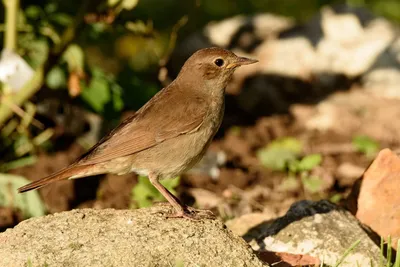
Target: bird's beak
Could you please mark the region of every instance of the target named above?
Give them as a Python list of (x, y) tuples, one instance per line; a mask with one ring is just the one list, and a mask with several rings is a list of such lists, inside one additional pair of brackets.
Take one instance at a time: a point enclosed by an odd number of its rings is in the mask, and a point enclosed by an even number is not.
[(258, 60), (251, 59), (243, 57), (237, 57), (235, 61), (232, 63), (228, 64), (226, 68), (231, 69), (231, 68), (240, 67), (238, 66), (253, 64), (258, 62)]

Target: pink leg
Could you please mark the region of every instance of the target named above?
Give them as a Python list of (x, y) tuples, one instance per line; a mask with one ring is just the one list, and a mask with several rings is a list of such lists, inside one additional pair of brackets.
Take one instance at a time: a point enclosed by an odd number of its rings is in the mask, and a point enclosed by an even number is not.
[(176, 214), (168, 217), (183, 217), (193, 219), (193, 215), (191, 215), (189, 211), (183, 206), (175, 196), (171, 193), (159, 182), (158, 177), (158, 176), (152, 173), (149, 174), (149, 179), (152, 184), (165, 198), (173, 207), (176, 211)]

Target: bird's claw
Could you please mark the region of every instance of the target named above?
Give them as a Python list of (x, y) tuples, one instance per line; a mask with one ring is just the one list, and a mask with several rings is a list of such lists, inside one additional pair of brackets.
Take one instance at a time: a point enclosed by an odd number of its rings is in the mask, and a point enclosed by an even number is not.
[(191, 212), (185, 211), (181, 211), (173, 214), (170, 214), (166, 216), (168, 219), (173, 218), (183, 218), (188, 219), (193, 221), (197, 221), (201, 219), (197, 217), (196, 218), (196, 214)]
[(192, 220), (196, 221), (202, 219), (214, 219), (215, 217), (215, 215), (209, 210), (196, 209), (189, 207), (183, 207), (185, 208), (181, 210), (176, 212), (176, 213), (169, 215), (167, 215), (167, 218), (183, 218)]
[[(174, 213), (166, 215), (166, 218), (183, 218), (191, 220), (196, 221), (203, 219), (214, 219), (216, 218), (212, 211), (204, 209), (197, 209), (187, 206), (182, 206), (182, 207), (178, 209), (174, 209), (175, 211)], [(171, 206), (172, 205), (167, 202), (158, 202), (154, 204), (162, 207), (166, 206), (171, 207)], [(158, 214), (163, 213), (162, 211), (159, 211)]]

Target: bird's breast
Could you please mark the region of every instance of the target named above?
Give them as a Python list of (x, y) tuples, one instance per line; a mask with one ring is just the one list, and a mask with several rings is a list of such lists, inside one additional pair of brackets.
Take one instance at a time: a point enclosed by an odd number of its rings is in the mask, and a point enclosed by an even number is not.
[(209, 110), (207, 114), (207, 117), (204, 122), (205, 125), (209, 124), (211, 125), (210, 130), (212, 130), (212, 134), (211, 138), (215, 135), (220, 126), (222, 122), (224, 113), (225, 105), (224, 95), (220, 96), (218, 95), (211, 101)]

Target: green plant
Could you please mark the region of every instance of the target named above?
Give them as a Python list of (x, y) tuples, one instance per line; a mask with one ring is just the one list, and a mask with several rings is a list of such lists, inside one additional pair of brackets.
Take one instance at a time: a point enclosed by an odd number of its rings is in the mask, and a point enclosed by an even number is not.
[(342, 200), (343, 196), (341, 194), (337, 193), (335, 193), (335, 194), (331, 196), (329, 200), (333, 203), (337, 204), (338, 203)]
[(303, 173), (301, 177), (302, 184), (304, 188), (306, 191), (311, 193), (312, 194), (320, 192), (323, 184), (323, 182), (320, 177), (316, 176), (309, 176)]
[(305, 190), (311, 193), (315, 193), (319, 192), (322, 186), (322, 180), (318, 177), (310, 175), (310, 172), (322, 162), (322, 156), (319, 154), (311, 154), (299, 159), (300, 154), (303, 146), (299, 140), (291, 137), (288, 137), (276, 140), (272, 142), (264, 148), (258, 151), (257, 156), (263, 165), (268, 168), (279, 171), (288, 171), (288, 177), (287, 179), (288, 183), (284, 183), (286, 187), (291, 187), (293, 184), (293, 177), (300, 176), (301, 181)]
[(0, 131), (0, 154), (9, 156), (1, 159), (3, 162), (0, 161), (0, 172), (4, 172), (16, 168), (34, 164), (37, 158), (33, 155), (37, 148), (46, 146), (53, 134), (53, 129), (49, 128), (44, 130), (35, 136), (31, 132), (31, 125), (42, 130), (43, 126), (41, 123), (34, 119), (36, 108), (32, 103), (28, 102), (25, 105), (26, 110), (22, 115), (20, 120), (14, 119), (10, 120)]
[(322, 187), (323, 183), (320, 177), (310, 175), (310, 172), (322, 162), (322, 156), (319, 154), (311, 154), (306, 156), (299, 160), (296, 159), (289, 162), (289, 175), (292, 176), (298, 174), (300, 175), (303, 186), (306, 191), (312, 193), (316, 193), (320, 191)]
[(347, 249), (339, 260), (335, 263), (334, 267), (339, 267), (340, 265), (349, 254), (358, 246), (361, 241), (362, 240), (358, 240), (356, 241)]
[[(400, 239), (398, 240), (396, 254), (394, 263), (391, 262), (392, 251), (391, 242), (391, 238), (389, 235), (387, 242), (388, 246), (387, 244), (386, 253), (387, 257), (385, 257), (384, 239), (381, 236), (380, 243), (380, 258), (379, 267), (400, 267)], [(343, 262), (348, 255), (358, 246), (361, 240), (358, 240), (352, 244), (343, 254), (341, 258), (335, 263), (334, 267), (340, 267)], [(322, 260), (320, 267), (321, 266), (325, 266)], [(372, 261), (369, 266), (369, 267), (373, 267)]]
[(42, 216), (46, 213), (44, 205), (37, 191), (33, 191), (23, 194), (18, 194), (16, 189), (28, 183), (29, 181), (23, 177), (9, 174), (0, 173), (0, 206), (4, 206), (6, 207), (10, 206), (19, 209), (22, 213), (25, 218), (33, 217), (38, 216)]
[(260, 149), (257, 153), (257, 157), (264, 166), (273, 170), (284, 171), (287, 167), (288, 163), (295, 160), (300, 154), (302, 150), (303, 145), (300, 141), (292, 137), (285, 137), (287, 138), (278, 139), (273, 141), (264, 148)]
[[(6, 15), (4, 24), (0, 25), (4, 32), (4, 48), (22, 57), (34, 71), (33, 77), (21, 88), (17, 89), (6, 83), (0, 85), (0, 129), (2, 129), (0, 143), (1, 164), (0, 170), (5, 171), (12, 168), (34, 163), (35, 155), (39, 149), (52, 148), (50, 140), (54, 130), (35, 119), (37, 105), (28, 101), (39, 89), (45, 87), (56, 90), (68, 90), (71, 96), (79, 98), (86, 107), (112, 121), (119, 119), (121, 110), (125, 106), (122, 89), (115, 73), (98, 67), (98, 64), (90, 64), (89, 54), (85, 49), (94, 41), (104, 40), (104, 33), (118, 27), (119, 34), (127, 34), (131, 32), (126, 25), (130, 24), (124, 19), (112, 24), (121, 11), (135, 8), (139, 0), (112, 0), (92, 2), (86, 1), (65, 2), (52, 0), (42, 2), (12, 0), (3, 2)], [(112, 21), (86, 21), (89, 14), (98, 15), (106, 11), (112, 14)], [(151, 35), (153, 32), (136, 32), (136, 36), (145, 35)], [(141, 79), (131, 71), (127, 76)], [(145, 87), (141, 86), (141, 92), (146, 91)], [(113, 43), (115, 38), (107, 38), (113, 41), (106, 44)], [(16, 68), (16, 74), (23, 75)]]
[(379, 150), (380, 146), (378, 142), (367, 136), (362, 135), (358, 135), (353, 138), (352, 143), (356, 150), (364, 154), (369, 158), (373, 158)]
[[(361, 240), (357, 240), (352, 244), (350, 246), (336, 262), (333, 266), (334, 267), (340, 267), (341, 265), (349, 254), (360, 244)], [(322, 259), (320, 266), (321, 267), (326, 266), (324, 263), (324, 262)], [(371, 261), (369, 267), (374, 267), (372, 262)], [(361, 267), (357, 261), (357, 267), (359, 266)]]
[[(139, 208), (151, 206), (154, 201), (161, 201), (165, 199), (161, 194), (151, 183), (147, 177), (143, 176), (138, 176), (138, 183), (133, 187), (132, 192), (132, 197), (133, 203), (132, 207), (139, 207)], [(162, 185), (166, 187), (172, 194), (176, 194), (175, 188), (179, 185), (180, 181), (180, 177), (176, 177), (172, 179), (164, 179), (160, 181)]]
[(395, 262), (393, 266), (394, 267), (400, 267), (400, 238), (397, 242), (397, 246), (396, 253)]
[(86, 85), (84, 85), (84, 89), (82, 92), (81, 96), (88, 106), (97, 113), (101, 114), (107, 117), (113, 117), (121, 111), (124, 105), (122, 98), (122, 88), (117, 84), (112, 76), (106, 74), (98, 68), (92, 68), (92, 80)]
[(381, 254), (379, 267), (400, 267), (400, 238), (397, 242), (397, 249), (394, 263), (393, 264), (391, 260), (392, 258), (392, 242), (391, 236), (388, 236), (387, 240), (386, 257), (385, 256), (385, 250), (384, 245), (385, 241), (383, 237), (381, 237), (380, 242), (380, 256)]
[(299, 173), (306, 172), (310, 171), (320, 164), (322, 161), (322, 156), (319, 154), (311, 154), (306, 156), (299, 160), (296, 159), (292, 160), (288, 163), (289, 169), (290, 172), (295, 173)]

